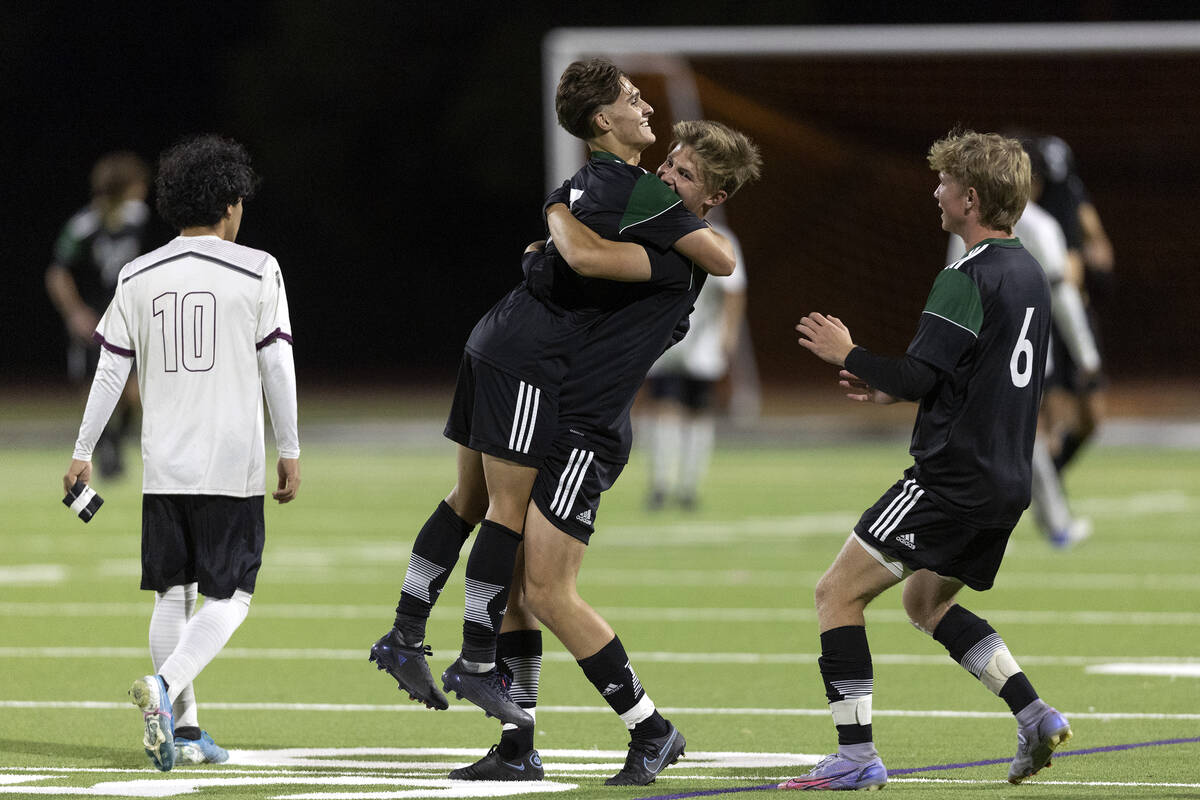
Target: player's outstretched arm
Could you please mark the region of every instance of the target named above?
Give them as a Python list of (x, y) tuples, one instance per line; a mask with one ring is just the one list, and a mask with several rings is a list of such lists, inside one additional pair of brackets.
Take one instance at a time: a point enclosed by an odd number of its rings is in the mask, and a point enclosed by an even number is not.
[(575, 218), (564, 203), (554, 203), (546, 209), (546, 217), (551, 239), (566, 263), (581, 276), (631, 282), (648, 281), (652, 274), (648, 255), (642, 246), (629, 242), (614, 242), (605, 239)]
[(711, 275), (724, 276), (732, 274), (736, 266), (736, 254), (732, 242), (726, 237), (711, 228), (703, 228), (687, 234), (677, 240), (673, 246), (676, 251), (688, 258), (697, 266)]

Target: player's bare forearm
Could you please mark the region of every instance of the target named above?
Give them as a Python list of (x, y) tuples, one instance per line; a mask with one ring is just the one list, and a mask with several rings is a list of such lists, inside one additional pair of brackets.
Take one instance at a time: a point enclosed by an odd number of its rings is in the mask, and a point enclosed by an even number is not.
[(796, 330), (800, 333), (799, 344), (822, 360), (839, 367), (845, 365), (845, 358), (855, 346), (848, 329), (838, 318), (813, 312), (803, 318), (796, 326)]
[(593, 230), (577, 220), (570, 212), (565, 204), (555, 203), (547, 209), (547, 226), (557, 249), (569, 266), (579, 274), (589, 277), (635, 282), (646, 281), (652, 276), (648, 254), (642, 246), (631, 242), (615, 242), (604, 239)]

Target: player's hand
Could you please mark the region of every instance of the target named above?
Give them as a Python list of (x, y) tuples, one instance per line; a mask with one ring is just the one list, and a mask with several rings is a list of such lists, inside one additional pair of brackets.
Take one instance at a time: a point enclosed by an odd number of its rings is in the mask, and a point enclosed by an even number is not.
[(844, 366), (845, 359), (854, 346), (849, 330), (838, 318), (814, 312), (804, 317), (795, 328), (801, 335), (798, 343), (826, 362), (838, 366)]
[(90, 482), (91, 472), (91, 462), (72, 459), (67, 471), (63, 478), (63, 482), (64, 492), (69, 493), (77, 481), (81, 480), (86, 484)]
[(278, 479), (277, 490), (272, 493), (273, 498), (281, 504), (289, 502), (296, 497), (301, 482), (299, 458), (284, 458), (280, 457), (277, 463), (277, 469)]
[(524, 254), (536, 253), (543, 251), (547, 240), (539, 240), (529, 244), (524, 251)]
[(854, 374), (844, 369), (839, 371), (840, 380), (838, 385), (847, 390), (847, 398), (859, 402), (870, 402), (883, 405), (898, 402), (897, 398), (871, 386)]

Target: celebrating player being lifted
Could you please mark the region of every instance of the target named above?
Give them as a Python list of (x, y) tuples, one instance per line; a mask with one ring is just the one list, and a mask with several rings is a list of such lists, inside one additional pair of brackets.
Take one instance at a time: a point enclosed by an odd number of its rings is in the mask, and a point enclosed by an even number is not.
[[(90, 480), (93, 448), (116, 404), (135, 359), (143, 407), (142, 589), (157, 592), (148, 634), (155, 673), (135, 680), (129, 693), (143, 712), (145, 751), (158, 770), (169, 771), (178, 760), (193, 763), (225, 761), (229, 756), (199, 727), (193, 681), (222, 648), (247, 615), (263, 550), (265, 473), (263, 393), (268, 402), (279, 455), (276, 500), (284, 504), (295, 498), (300, 481), (295, 383), (288, 304), (279, 265), (269, 253), (235, 244), (245, 201), (258, 183), (244, 147), (210, 134), (185, 140), (162, 154), (156, 184), (158, 210), (181, 235), (122, 267), (113, 299), (94, 332), (102, 351), (63, 488)], [(196, 612), (197, 592), (206, 599)]]
[[(511, 701), (508, 678), (496, 670), (496, 638), (504, 614), (532, 489), (545, 459), (554, 453), (560, 428), (560, 400), (577, 354), (595, 323), (649, 297), (668, 324), (658, 340), (638, 343), (655, 349), (653, 359), (670, 343), (672, 331), (685, 317), (700, 281), (693, 276), (693, 262), (706, 270), (727, 275), (734, 267), (731, 245), (696, 216), (664, 182), (637, 166), (641, 152), (655, 140), (648, 122), (653, 110), (626, 76), (606, 60), (572, 63), (561, 78), (556, 105), (563, 127), (586, 141), (593, 156), (561, 194), (563, 200), (574, 198), (589, 227), (574, 223), (564, 205), (549, 214), (554, 240), (543, 252), (531, 245), (525, 257), (526, 280), (485, 315), (468, 340), (446, 435), (458, 443), (458, 483), (418, 534), (402, 590), (394, 629), (373, 645), (371, 656), (415, 699), (437, 708), (447, 708), (447, 699), (435, 688), (426, 662), (425, 629), (430, 610), (453, 567), (465, 538), (477, 522), (481, 526), (466, 567), (466, 607), (462, 655), (443, 674), (443, 688), (465, 697), (506, 722), (528, 730), (534, 718)], [(653, 705), (637, 696), (632, 703), (649, 719)], [(624, 383), (624, 373), (605, 376), (605, 382)], [(634, 390), (644, 376), (644, 368), (633, 382)]]
[(877, 595), (907, 578), (902, 601), (912, 624), (941, 643), (955, 660), (1006, 702), (1018, 722), (1018, 748), (1007, 777), (1017, 784), (1047, 765), (1055, 748), (1072, 736), (1067, 718), (1042, 701), (992, 626), (954, 601), (964, 585), (979, 591), (991, 588), (1011, 531), (1030, 500), (1031, 464), (1051, 321), (1050, 291), (1043, 269), (1011, 233), (1030, 195), (1030, 163), (1019, 142), (992, 134), (955, 132), (932, 145), (927, 159), (940, 178), (935, 192), (944, 230), (962, 236), (968, 252), (937, 275), (906, 356), (898, 359), (879, 356), (855, 345), (846, 326), (837, 318), (812, 312), (799, 322), (800, 344), (828, 363), (843, 367), (841, 383), (854, 401), (884, 403), (902, 399), (920, 401), (910, 449), (915, 463), (861, 518), (836, 559), (817, 584), (815, 595), (821, 642), (820, 669), (838, 735), (839, 749), (806, 774), (780, 785), (788, 789), (864, 789), (884, 785), (888, 775), (873, 743), (871, 721), (873, 674), (864, 621), (864, 609)]

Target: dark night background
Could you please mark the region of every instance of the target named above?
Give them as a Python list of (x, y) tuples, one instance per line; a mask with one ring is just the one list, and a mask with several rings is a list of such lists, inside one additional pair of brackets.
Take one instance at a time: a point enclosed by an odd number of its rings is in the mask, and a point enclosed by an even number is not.
[[(88, 200), (87, 175), (96, 157), (113, 149), (134, 149), (149, 160), (183, 134), (214, 130), (245, 142), (266, 181), (247, 211), (239, 240), (277, 255), (288, 283), (301, 385), (450, 383), (464, 339), (475, 319), (518, 278), (518, 255), (526, 243), (541, 236), (538, 209), (543, 193), (541, 38), (553, 27), (657, 25), (919, 23), (1183, 19), (1197, 16), (1188, 4), (1170, 7), (1149, 3), (1063, 2), (1036, 16), (997, 4), (796, 2), (527, 3), (293, 2), (110, 4), (6, 4), (0, 31), (0, 92), (4, 109), (4, 236), (9, 274), (0, 330), (5, 342), (0, 368), (7, 391), (54, 382), (63, 372), (64, 332), (43, 288), (43, 275), (54, 239), (67, 217)], [(1133, 264), (1122, 220), (1098, 200), (1139, 186), (1152, 201), (1163, 170), (1196, 186), (1196, 145), (1176, 162), (1165, 152), (1146, 166), (1145, 180), (1106, 180), (1097, 158), (1123, 132), (1117, 129), (1075, 143), (1117, 249), (1118, 271)], [(1194, 347), (1178, 331), (1196, 327), (1189, 321), (1159, 329), (1151, 346), (1117, 348), (1114, 364), (1133, 376), (1170, 364), (1195, 377), (1200, 370)], [(753, 327), (767, 378), (787, 380), (791, 324)], [(751, 268), (751, 314), (788, 290), (787, 280), (772, 281), (765, 253), (743, 233)], [(921, 170), (927, 142), (959, 118), (951, 109), (942, 128), (914, 130), (903, 157)], [(788, 140), (759, 133), (770, 169), (792, 157)], [(911, 327), (928, 283), (922, 285), (898, 316)], [(1189, 284), (1181, 298), (1196, 300), (1191, 264), (1174, 264)], [(1104, 87), (1078, 98), (1084, 108), (1104, 107)], [(787, 192), (778, 168), (775, 179), (747, 192)], [(935, 241), (937, 215), (921, 214), (926, 240)], [(1147, 235), (1188, 239), (1189, 229), (1165, 227)], [(1191, 108), (1177, 109), (1194, 117), (1196, 73), (1191, 73)], [(1194, 321), (1200, 303), (1173, 310)], [(744, 91), (771, 91), (750, 77)], [(803, 230), (804, 218), (777, 221)], [(928, 80), (939, 81), (938, 64), (931, 64)], [(868, 277), (848, 278), (852, 290)]]

